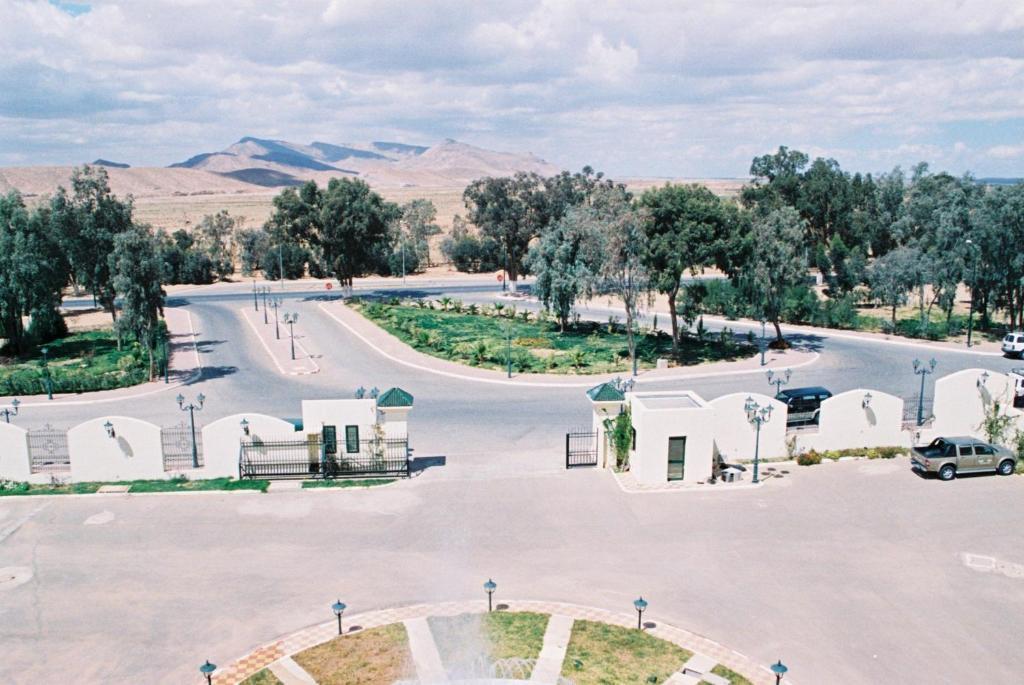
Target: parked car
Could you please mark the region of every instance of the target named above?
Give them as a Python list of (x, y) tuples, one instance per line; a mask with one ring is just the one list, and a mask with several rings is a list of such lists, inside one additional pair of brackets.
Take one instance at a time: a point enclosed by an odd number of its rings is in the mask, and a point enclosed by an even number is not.
[(1012, 369), (1008, 375), (1014, 384), (1014, 397), (1013, 404), (1015, 408), (1024, 408), (1024, 367), (1017, 367)]
[(817, 425), (819, 417), (821, 403), (832, 396), (831, 391), (819, 386), (788, 389), (780, 391), (776, 396), (777, 400), (787, 405), (788, 410), (787, 417), (787, 426)]
[(1007, 448), (990, 444), (968, 436), (938, 437), (927, 445), (913, 448), (911, 462), (914, 469), (923, 473), (936, 473), (941, 480), (951, 480), (961, 473), (990, 472), (994, 471), (1001, 475), (1012, 475), (1016, 470), (1017, 456)]
[(1004, 355), (1013, 357), (1024, 358), (1024, 332), (1009, 332), (1003, 339), (1001, 348)]

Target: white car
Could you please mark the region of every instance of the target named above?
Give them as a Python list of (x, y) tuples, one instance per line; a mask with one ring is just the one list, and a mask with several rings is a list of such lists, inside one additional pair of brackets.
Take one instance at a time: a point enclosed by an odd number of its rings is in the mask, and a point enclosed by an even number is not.
[(1021, 357), (1024, 356), (1024, 332), (1010, 332), (1005, 336), (1002, 342), (1002, 351), (1005, 355)]

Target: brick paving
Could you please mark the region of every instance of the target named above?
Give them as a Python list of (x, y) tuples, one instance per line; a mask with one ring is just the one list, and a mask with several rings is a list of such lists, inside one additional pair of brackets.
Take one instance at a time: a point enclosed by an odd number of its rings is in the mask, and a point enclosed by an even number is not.
[[(332, 620), (296, 632), (265, 645), (217, 670), (213, 678), (215, 685), (234, 685), (281, 658), (292, 655), (330, 640), (337, 636), (337, 622)], [(774, 685), (775, 679), (768, 668), (725, 646), (684, 629), (657, 622), (649, 613), (645, 622), (645, 630), (650, 634), (707, 657), (746, 677), (755, 685)], [(486, 611), (486, 601), (481, 600), (404, 606), (365, 612), (344, 618), (345, 634), (390, 624), (434, 616), (453, 616), (466, 613), (482, 613)], [(580, 605), (545, 601), (513, 600), (497, 602), (501, 610), (566, 616), (576, 620), (595, 621), (628, 628), (636, 627), (636, 615), (622, 614)], [(196, 683), (204, 682), (197, 678)]]

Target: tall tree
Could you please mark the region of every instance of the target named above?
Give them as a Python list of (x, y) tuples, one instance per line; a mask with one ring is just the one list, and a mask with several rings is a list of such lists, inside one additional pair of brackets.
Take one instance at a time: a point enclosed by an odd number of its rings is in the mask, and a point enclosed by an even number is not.
[(13, 192), (0, 197), (0, 326), (9, 350), (20, 354), (30, 347), (23, 320), (31, 315), (33, 327), (46, 337), (52, 337), (36, 325), (37, 320), (60, 321), (59, 308), (62, 289), (68, 279), (68, 267), (60, 248), (48, 209), (42, 208), (28, 211), (19, 193)]
[(591, 213), (580, 207), (571, 209), (549, 229), (545, 231), (542, 237), (530, 250), (528, 262), (531, 272), (536, 275), (534, 291), (546, 308), (557, 316), (561, 331), (566, 330), (576, 300), (589, 298), (593, 293), (602, 258), (602, 238)]
[(197, 228), (199, 242), (212, 261), (214, 270), (220, 279), (225, 279), (234, 272), (234, 239), (235, 229), (245, 220), (233, 218), (225, 209), (213, 214), (204, 216)]
[(744, 187), (741, 193), (741, 199), (746, 207), (757, 207), (766, 212), (784, 205), (795, 207), (798, 203), (801, 181), (801, 175), (810, 158), (804, 153), (781, 145), (775, 153), (755, 157), (749, 171), (753, 179), (752, 183)]
[(120, 200), (110, 192), (107, 172), (104, 168), (86, 166), (73, 170), (71, 179), (72, 191), (70, 196), (62, 186), (51, 200), (51, 210), (54, 223), (62, 237), (62, 242), (76, 282), (84, 285), (97, 301), (116, 321), (115, 294), (107, 257), (112, 253), (115, 236), (132, 228), (132, 199)]
[(119, 342), (127, 334), (133, 336), (148, 352), (151, 381), (155, 372), (154, 355), (159, 319), (163, 312), (165, 294), (161, 286), (162, 264), (152, 230), (147, 226), (133, 226), (132, 228), (117, 235), (114, 240), (114, 248), (109, 258), (109, 268), (112, 275), (112, 283), (121, 301), (121, 316), (115, 324)]
[(679, 332), (677, 299), (680, 291), (682, 277), (687, 271), (696, 276), (705, 266), (714, 264), (718, 242), (727, 232), (727, 214), (720, 199), (703, 185), (667, 185), (646, 191), (640, 198), (639, 205), (643, 213), (647, 250), (645, 261), (653, 288), (667, 296), (670, 313), (674, 357), (678, 355)]
[[(995, 304), (1005, 310), (1010, 328), (1019, 330), (1024, 324), (1024, 228), (1024, 182), (1013, 186), (994, 188), (986, 193), (976, 217), (976, 227), (971, 234), (979, 249), (978, 254), (970, 256), (973, 266), (975, 258), (981, 266), (976, 270), (978, 282), (968, 284), (979, 290), (984, 299), (986, 292), (993, 292), (995, 299)], [(975, 273), (973, 267), (970, 272), (972, 278)], [(982, 307), (983, 314), (988, 308)]]
[(401, 206), (401, 217), (399, 223), (400, 234), (398, 242), (411, 245), (415, 251), (415, 255), (419, 262), (426, 266), (431, 266), (429, 239), (433, 236), (441, 233), (441, 228), (436, 224), (437, 211), (432, 201), (425, 199), (415, 199)]
[(385, 201), (362, 180), (345, 178), (331, 180), (322, 193), (319, 228), (313, 234), (311, 240), (325, 273), (339, 279), (342, 284), (351, 286), (355, 277), (378, 271), (385, 265), (390, 245), (390, 227), (399, 215), (399, 206)]
[(513, 291), (524, 266), (524, 261), (531, 241), (537, 238), (550, 221), (550, 206), (543, 179), (538, 174), (521, 172), (512, 177), (483, 178), (472, 182), (464, 191), (463, 198), (468, 211), (468, 220), (478, 227), (485, 238), (492, 238), (503, 249), (502, 262), (506, 264), (511, 287)]
[(867, 273), (871, 294), (879, 303), (890, 309), (892, 330), (896, 330), (896, 308), (906, 303), (908, 298), (908, 293), (920, 283), (927, 280), (926, 265), (922, 255), (916, 248), (903, 246), (895, 249), (876, 259), (871, 265)]
[(806, 230), (806, 224), (797, 211), (790, 207), (782, 207), (763, 215), (755, 216), (749, 234), (736, 237), (741, 242), (743, 258), (734, 264), (733, 278), (748, 298), (754, 309), (775, 326), (776, 340), (773, 344), (777, 347), (787, 346), (779, 327), (786, 289), (802, 284), (807, 276), (807, 264), (801, 242)]

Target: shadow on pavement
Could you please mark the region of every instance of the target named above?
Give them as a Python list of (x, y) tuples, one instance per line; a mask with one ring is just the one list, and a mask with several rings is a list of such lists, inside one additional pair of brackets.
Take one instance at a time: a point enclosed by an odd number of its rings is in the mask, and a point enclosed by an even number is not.
[(209, 352), (215, 346), (223, 344), (227, 342), (226, 340), (200, 340), (195, 343), (196, 349), (201, 353)]
[(439, 456), (417, 457), (410, 460), (409, 467), (409, 473), (410, 477), (419, 475), (428, 468), (442, 466), (446, 466), (446, 456), (440, 455)]
[(818, 335), (806, 334), (786, 334), (784, 337), (791, 345), (794, 350), (820, 352), (824, 346), (824, 337)]
[(203, 366), (201, 377), (194, 378), (185, 384), (190, 385), (208, 380), (212, 380), (225, 377), (233, 374), (238, 371), (238, 367), (234, 366)]

